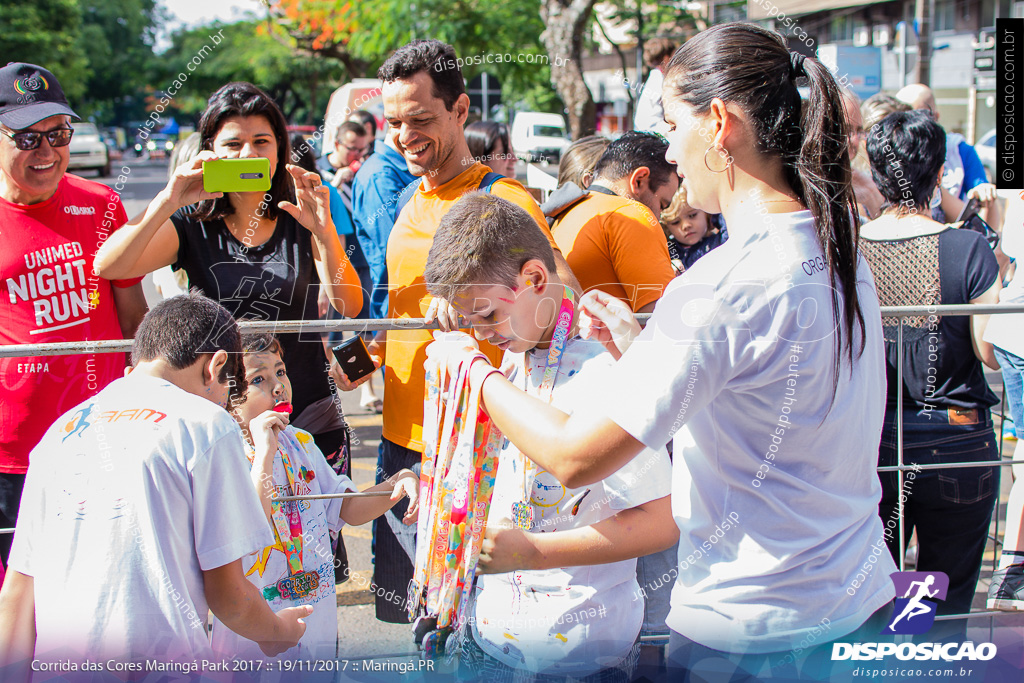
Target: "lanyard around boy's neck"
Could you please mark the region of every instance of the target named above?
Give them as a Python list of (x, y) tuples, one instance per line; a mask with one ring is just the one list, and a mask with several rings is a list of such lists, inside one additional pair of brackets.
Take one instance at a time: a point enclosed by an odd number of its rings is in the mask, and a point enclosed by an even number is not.
[[(558, 316), (556, 326), (549, 344), (547, 359), (538, 394), (538, 398), (546, 403), (550, 402), (557, 377), (559, 367), (569, 340), (575, 314), (575, 305), (572, 291), (566, 285)], [(523, 475), (523, 495), (522, 500), (513, 504), (512, 508), (513, 520), (520, 529), (528, 530), (532, 527), (533, 517), (530, 490), (530, 480), (534, 470), (532, 462), (520, 453), (519, 460)], [(528, 368), (528, 361), (523, 365)]]
[(569, 336), (575, 315), (575, 306), (573, 292), (566, 286), (558, 315), (556, 326), (549, 344), (547, 360), (539, 391), (539, 397), (542, 401), (550, 402), (558, 371)]

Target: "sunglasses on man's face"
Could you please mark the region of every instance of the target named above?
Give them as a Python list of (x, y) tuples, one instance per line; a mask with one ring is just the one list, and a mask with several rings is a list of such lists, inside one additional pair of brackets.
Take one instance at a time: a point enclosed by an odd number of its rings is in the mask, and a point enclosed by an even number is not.
[(48, 131), (42, 132), (31, 131), (12, 133), (5, 130), (0, 130), (4, 135), (14, 140), (17, 149), (23, 151), (30, 151), (38, 148), (42, 143), (44, 136), (51, 147), (62, 147), (67, 146), (70, 142), (75, 129), (69, 127), (67, 128), (59, 128)]

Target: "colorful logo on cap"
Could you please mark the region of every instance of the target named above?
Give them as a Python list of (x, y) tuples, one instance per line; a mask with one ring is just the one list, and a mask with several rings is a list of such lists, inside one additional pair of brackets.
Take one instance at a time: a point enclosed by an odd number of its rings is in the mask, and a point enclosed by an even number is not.
[(41, 89), (46, 91), (49, 87), (48, 83), (42, 75), (17, 79), (14, 83), (15, 90), (21, 94), (27, 94)]
[(884, 634), (923, 634), (931, 628), (935, 619), (937, 608), (937, 603), (926, 598), (946, 599), (949, 582), (948, 576), (942, 572), (895, 572), (890, 575), (896, 590), (895, 606), (892, 614), (893, 618), (890, 624), (880, 632)]

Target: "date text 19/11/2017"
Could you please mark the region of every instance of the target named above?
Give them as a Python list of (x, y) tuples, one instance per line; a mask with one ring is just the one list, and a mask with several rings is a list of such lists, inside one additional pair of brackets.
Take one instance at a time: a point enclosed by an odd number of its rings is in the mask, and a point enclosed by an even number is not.
[(292, 672), (330, 672), (335, 671), (408, 673), (434, 670), (434, 661), (421, 659), (405, 661), (362, 659), (292, 660), (254, 660), (248, 659), (228, 660), (168, 661), (155, 660), (129, 661), (110, 660), (104, 661), (76, 661), (68, 659), (56, 661), (34, 660), (30, 663), (32, 671), (58, 672), (89, 671), (146, 672), (167, 672), (188, 673), (222, 671), (241, 672), (275, 671)]
[(290, 672), (329, 672), (334, 671), (365, 672), (386, 672), (403, 674), (421, 671), (434, 671), (434, 661), (421, 659), (402, 661), (366, 659), (333, 659), (329, 660), (283, 660), (271, 661), (249, 660), (234, 660), (234, 671), (248, 671), (271, 670)]

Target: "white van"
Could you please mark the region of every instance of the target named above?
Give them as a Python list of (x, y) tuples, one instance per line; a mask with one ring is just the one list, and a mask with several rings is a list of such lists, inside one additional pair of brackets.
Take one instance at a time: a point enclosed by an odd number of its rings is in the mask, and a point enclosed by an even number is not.
[(538, 160), (558, 163), (562, 153), (570, 144), (564, 117), (559, 114), (534, 112), (519, 112), (514, 118), (511, 133), (511, 144), (518, 156), (528, 162)]

